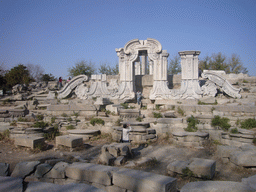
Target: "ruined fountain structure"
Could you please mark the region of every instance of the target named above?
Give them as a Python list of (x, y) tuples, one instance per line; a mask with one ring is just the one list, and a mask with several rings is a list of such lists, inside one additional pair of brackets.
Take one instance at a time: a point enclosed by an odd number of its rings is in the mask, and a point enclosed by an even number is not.
[(202, 75), (206, 80), (205, 84), (201, 87), (200, 86), (198, 74), (198, 57), (201, 51), (183, 51), (179, 52), (181, 59), (181, 85), (180, 89), (169, 89), (168, 84), (169, 86), (167, 71), (169, 53), (165, 50), (162, 50), (162, 46), (159, 41), (149, 38), (145, 40), (134, 39), (125, 44), (123, 48), (116, 49), (117, 56), (119, 57), (119, 74), (118, 79), (113, 79), (108, 83), (106, 74), (98, 75), (92, 75), (90, 88), (83, 83), (83, 81), (88, 81), (88, 79), (84, 74), (77, 77), (65, 86), (62, 90), (58, 92), (58, 98), (61, 99), (67, 97), (73, 90), (79, 99), (99, 98), (113, 100), (129, 101), (134, 99), (136, 91), (141, 90), (136, 84), (135, 77), (138, 76), (144, 76), (148, 74), (149, 78), (152, 83), (151, 90), (146, 97), (152, 101), (182, 99), (199, 99), (203, 97), (214, 97), (217, 93), (218, 88), (230, 96), (236, 98), (240, 98), (240, 90), (233, 87), (224, 77), (221, 72), (215, 71), (205, 71)]

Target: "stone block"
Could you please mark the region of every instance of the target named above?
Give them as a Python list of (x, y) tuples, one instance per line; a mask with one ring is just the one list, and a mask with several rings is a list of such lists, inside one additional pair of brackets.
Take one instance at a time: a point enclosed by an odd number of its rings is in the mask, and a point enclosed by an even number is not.
[(41, 164), (37, 166), (35, 173), (35, 177), (39, 177), (38, 178), (42, 177), (52, 169), (52, 166), (48, 164), (44, 163), (45, 164)]
[(6, 163), (0, 163), (0, 176), (9, 176), (10, 172), (10, 165)]
[(50, 165), (53, 166), (57, 163), (62, 161), (63, 162), (66, 160), (61, 158), (60, 158), (58, 159), (49, 159), (45, 161), (45, 163)]
[(119, 158), (118, 156), (114, 162), (114, 165), (117, 166), (123, 165), (126, 161), (126, 158), (123, 156), (119, 156)]
[(103, 152), (99, 157), (99, 162), (106, 165), (113, 165), (115, 160), (117, 159), (107, 151)]
[(239, 148), (233, 146), (217, 145), (217, 153), (219, 157), (225, 158), (229, 158), (231, 153), (233, 153), (239, 150)]
[(230, 161), (235, 164), (240, 166), (247, 167), (256, 167), (256, 160), (255, 162), (256, 156), (256, 151), (236, 151), (238, 152), (231, 153), (230, 156)]
[(256, 175), (246, 178), (242, 178), (242, 183), (246, 185), (251, 187), (252, 188), (256, 191)]
[(24, 178), (29, 175), (35, 171), (37, 165), (38, 166), (40, 163), (40, 161), (31, 161), (27, 162), (21, 162), (17, 164), (16, 165), (11, 175), (13, 177), (19, 177)]
[(21, 178), (8, 177), (4, 177), (0, 176), (0, 191), (5, 192), (23, 192), (23, 179)]
[(38, 147), (40, 147), (44, 145), (44, 138), (42, 137), (25, 136), (24, 136), (18, 136), (20, 137), (15, 137), (14, 142), (15, 145), (18, 146), (30, 147), (30, 148), (34, 149)]
[(127, 190), (114, 185), (110, 186), (107, 186), (106, 188), (106, 192), (127, 192)]
[(253, 192), (254, 190), (248, 186), (244, 184), (239, 182), (227, 181), (200, 181), (198, 182), (191, 182), (185, 185), (181, 188), (180, 192), (203, 192), (230, 192)]
[(60, 136), (56, 137), (56, 146), (62, 145), (65, 146), (72, 148), (78, 147), (82, 145), (83, 145), (83, 139), (82, 137), (78, 137), (74, 136), (62, 135), (64, 136)]
[(118, 168), (109, 166), (99, 165), (88, 163), (74, 163), (66, 169), (67, 177), (78, 180), (85, 180), (91, 182), (100, 184), (105, 185), (112, 185), (112, 176), (113, 172), (115, 172), (119, 170)]
[(49, 172), (44, 175), (45, 178), (53, 178), (62, 179), (66, 177), (65, 169), (69, 166), (69, 164), (65, 162), (60, 162), (56, 164), (55, 165)]
[(164, 191), (176, 191), (176, 179), (174, 178), (161, 175), (159, 175), (152, 173), (135, 170), (126, 169), (122, 169), (116, 172), (113, 172), (113, 184), (118, 187), (138, 192), (142, 192), (147, 191), (147, 192)]
[(37, 182), (29, 182), (27, 186), (26, 192), (43, 192), (47, 191), (56, 192), (71, 192), (69, 191), (78, 192), (103, 192), (103, 190), (102, 189), (98, 189), (90, 185), (84, 184), (75, 184), (73, 183), (65, 185), (60, 185), (51, 183)]
[(188, 168), (195, 174), (199, 177), (205, 177), (209, 179), (212, 179), (214, 177), (216, 166), (216, 162), (215, 160), (205, 159), (197, 158), (193, 158), (192, 162), (188, 165)]
[(175, 161), (171, 163), (167, 166), (168, 175), (169, 174), (173, 175), (171, 174), (176, 173), (182, 174), (182, 170), (186, 168), (187, 166), (188, 168), (189, 162), (190, 161)]

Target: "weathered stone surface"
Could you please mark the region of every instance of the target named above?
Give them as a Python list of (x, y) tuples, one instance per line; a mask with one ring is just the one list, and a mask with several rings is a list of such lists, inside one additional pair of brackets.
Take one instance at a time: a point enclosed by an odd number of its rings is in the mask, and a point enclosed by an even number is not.
[(89, 163), (74, 163), (66, 169), (66, 173), (69, 178), (77, 180), (83, 180), (100, 184), (105, 185), (111, 185), (112, 183), (112, 172), (118, 171), (119, 169), (115, 167), (100, 165), (93, 164)]
[(65, 170), (67, 166), (68, 168), (69, 164), (65, 162), (60, 162), (56, 164), (55, 165), (49, 172), (44, 175), (45, 178), (57, 178), (62, 179), (60, 178), (65, 178), (66, 175)]
[(208, 159), (197, 158), (193, 158), (192, 162), (188, 165), (188, 168), (195, 174), (199, 177), (201, 177), (211, 179), (214, 177), (216, 165), (216, 161)]
[(183, 121), (183, 119), (181, 118), (159, 118), (158, 120), (157, 118), (157, 123), (170, 124), (176, 124), (184, 122)]
[(10, 173), (10, 165), (6, 163), (0, 163), (0, 176), (8, 176)]
[(167, 166), (168, 174), (172, 175), (173, 173), (177, 173), (182, 174), (182, 170), (186, 168), (187, 166), (188, 168), (189, 162), (190, 161), (175, 161), (171, 163)]
[(179, 191), (182, 192), (232, 192), (253, 192), (254, 190), (248, 186), (244, 184), (239, 182), (227, 181), (201, 181), (197, 182), (193, 182), (189, 183), (182, 187), (183, 188)]
[(0, 191), (5, 192), (23, 192), (23, 179), (21, 178), (8, 177), (4, 177), (0, 176)]
[(17, 164), (16, 165), (11, 175), (13, 177), (19, 177), (23, 178), (27, 176), (33, 172), (35, 171), (36, 165), (37, 167), (40, 163), (40, 161), (31, 161), (29, 162), (21, 162)]
[(107, 151), (112, 155), (115, 157), (122, 156), (127, 156), (131, 155), (131, 144), (129, 143), (111, 143), (113, 144), (105, 145), (102, 147), (102, 153), (106, 151)]
[(251, 187), (252, 188), (256, 191), (256, 175), (246, 178), (244, 178), (242, 179), (242, 183), (246, 185)]
[(240, 166), (247, 167), (256, 167), (256, 160), (255, 162), (256, 156), (256, 151), (236, 151), (238, 152), (231, 153), (230, 156), (230, 161), (235, 164)]
[(43, 164), (38, 165), (36, 169), (35, 174), (34, 176), (37, 177), (42, 177), (52, 169), (52, 166), (48, 164), (45, 163)]
[(232, 146), (218, 145), (217, 148), (217, 152), (219, 157), (225, 158), (229, 158), (231, 153), (235, 152), (239, 150), (239, 148)]
[(107, 192), (127, 192), (127, 190), (125, 189), (123, 189), (117, 186), (111, 185), (113, 186), (107, 186), (106, 189)]
[(176, 191), (176, 179), (174, 178), (161, 175), (135, 170), (126, 169), (122, 169), (116, 172), (113, 172), (113, 184), (116, 186), (130, 190), (138, 192), (147, 191), (147, 192), (164, 191)]
[(62, 161), (63, 162), (66, 160), (61, 158), (60, 158), (58, 159), (49, 159), (45, 161), (45, 163), (50, 165), (53, 166), (57, 163)]
[(99, 157), (99, 162), (106, 165), (113, 165), (115, 160), (117, 159), (107, 151), (103, 152)]
[(117, 166), (123, 165), (126, 161), (126, 158), (123, 156), (119, 156), (119, 158), (118, 156), (114, 162), (114, 165)]
[(24, 136), (19, 136), (21, 137), (15, 137), (14, 142), (15, 145), (18, 146), (22, 146), (29, 147), (33, 149), (37, 147), (40, 147), (44, 145), (44, 138), (42, 137), (25, 136)]
[(83, 138), (81, 137), (77, 137), (73, 136), (63, 135), (64, 136), (60, 136), (56, 137), (56, 146), (62, 145), (65, 146), (72, 148), (78, 147), (82, 145), (83, 145)]
[(96, 188), (90, 185), (84, 184), (73, 184), (75, 183), (65, 185), (61, 185), (49, 183), (39, 182), (29, 182), (27, 188), (25, 192), (44, 192), (48, 191), (55, 192), (92, 192), (103, 192), (103, 190), (99, 189)]

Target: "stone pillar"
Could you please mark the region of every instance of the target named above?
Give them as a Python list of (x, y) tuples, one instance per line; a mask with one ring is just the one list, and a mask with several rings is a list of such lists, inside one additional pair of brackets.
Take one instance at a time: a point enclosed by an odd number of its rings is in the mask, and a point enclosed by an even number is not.
[(149, 60), (149, 75), (153, 75), (153, 61), (151, 60)]
[(182, 93), (181, 98), (186, 99), (197, 99), (201, 98), (202, 94), (202, 92), (200, 88), (198, 77), (198, 56), (200, 53), (200, 51), (181, 51), (183, 52), (179, 52), (179, 54), (181, 57), (181, 73), (182, 79), (180, 93)]
[(147, 64), (146, 60), (147, 62), (147, 57), (146, 53), (143, 53), (141, 56), (141, 75), (145, 75), (147, 70), (147, 67), (146, 62)]

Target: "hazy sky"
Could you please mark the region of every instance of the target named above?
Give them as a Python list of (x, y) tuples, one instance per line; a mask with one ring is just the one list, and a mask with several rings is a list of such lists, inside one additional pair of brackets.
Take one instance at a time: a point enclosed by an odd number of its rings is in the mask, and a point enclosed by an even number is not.
[(105, 61), (114, 66), (118, 60), (115, 49), (123, 47), (129, 40), (136, 39), (145, 40), (149, 38), (157, 39), (165, 50), (170, 54), (170, 59), (180, 51), (189, 50), (201, 50), (199, 58), (203, 59), (206, 55), (221, 52), (230, 57), (232, 53), (238, 54), (251, 75), (256, 76), (256, 0), (250, 0), (130, 0), (0, 0), (0, 63), (4, 62), (10, 69), (20, 63), (25, 64), (31, 63), (40, 65), (45, 69), (45, 73), (51, 73), (55, 76), (68, 77), (68, 69), (81, 60), (91, 60), (97, 67)]

